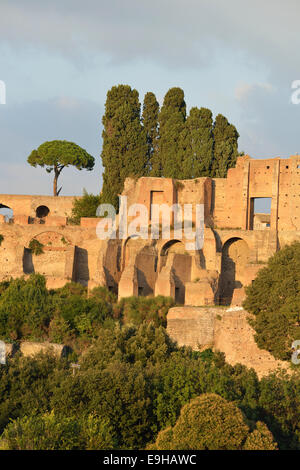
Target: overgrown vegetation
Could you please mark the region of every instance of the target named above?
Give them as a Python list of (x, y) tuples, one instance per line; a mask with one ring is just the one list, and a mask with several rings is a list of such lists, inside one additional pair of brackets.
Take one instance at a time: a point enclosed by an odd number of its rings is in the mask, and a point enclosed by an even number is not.
[(43, 249), (44, 247), (44, 245), (36, 239), (32, 239), (30, 242), (28, 247), (34, 255), (38, 256), (44, 253)]
[(179, 450), (183, 449), (194, 450), (213, 450), (217, 449), (222, 450), (276, 450), (277, 446), (272, 435), (265, 424), (261, 422), (257, 422), (254, 431), (249, 426), (241, 410), (234, 404), (227, 401), (215, 394), (204, 394), (193, 399), (181, 409), (180, 415), (174, 427), (169, 427), (164, 430), (159, 432), (155, 444), (148, 448), (155, 450)]
[(93, 218), (97, 216), (96, 213), (98, 207), (100, 203), (100, 196), (87, 193), (87, 192), (84, 188), (83, 192), (83, 196), (79, 199), (76, 198), (74, 201), (72, 211), (72, 216), (69, 220), (69, 222), (79, 225), (81, 217), (88, 217)]
[[(174, 303), (169, 298), (129, 298), (118, 302), (116, 296), (103, 287), (96, 288), (88, 295), (85, 287), (71, 282), (61, 289), (47, 290), (43, 276), (34, 274), (27, 279), (18, 279), (0, 283), (0, 339), (14, 341), (31, 338), (67, 343), (74, 349), (73, 355), (59, 359), (48, 353), (25, 358), (18, 353), (0, 368), (0, 449), (94, 449), (195, 448), (235, 448), (268, 449), (276, 447), (275, 441), (281, 449), (300, 449), (300, 374), (296, 371), (291, 377), (281, 373), (273, 373), (259, 381), (255, 372), (241, 365), (231, 366), (225, 362), (223, 354), (210, 351), (198, 352), (176, 346), (165, 330), (167, 309)], [(228, 436), (224, 426), (206, 420), (207, 413), (218, 421), (218, 412), (232, 424), (236, 419), (240, 428)], [(194, 423), (189, 434), (185, 430), (187, 413), (193, 408), (194, 400), (205, 404), (201, 412), (193, 411), (187, 422)], [(74, 352), (80, 367), (73, 376), (70, 362), (74, 362)], [(201, 435), (200, 421), (211, 428)], [(207, 394), (214, 394), (214, 399), (206, 403)]]
[(256, 332), (255, 340), (260, 348), (265, 349), (272, 353), (275, 358), (290, 361), (291, 357), (291, 348), (293, 341), (300, 339), (300, 242), (295, 242), (289, 246), (284, 247), (270, 258), (266, 267), (262, 268), (255, 279), (250, 286), (246, 288), (247, 297), (244, 303), (244, 308), (253, 314), (255, 318), (250, 321)]

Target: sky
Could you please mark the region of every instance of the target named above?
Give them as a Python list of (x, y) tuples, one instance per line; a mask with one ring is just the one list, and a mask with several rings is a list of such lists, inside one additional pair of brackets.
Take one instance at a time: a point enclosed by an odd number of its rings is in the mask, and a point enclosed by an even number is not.
[(90, 172), (67, 168), (61, 175), (62, 195), (81, 195), (84, 187), (88, 192), (100, 193), (102, 183), (101, 150), (101, 123), (107, 92), (113, 85), (126, 84), (137, 89), (142, 102), (145, 93), (152, 90), (161, 104), (169, 87), (178, 86), (184, 90), (188, 109), (194, 106), (210, 108), (215, 116), (221, 112), (235, 125), (240, 135), (239, 149), (254, 158), (288, 157), (300, 152), (299, 126), (300, 122), (300, 104), (292, 104), (292, 83), (300, 78), (300, 42), (299, 25), (300, 3), (296, 0), (226, 0), (106, 0), (0, 0), (0, 80), (6, 84), (6, 104), (0, 104), (0, 193), (23, 194), (52, 194), (52, 177), (45, 170), (28, 166), (27, 156), (44, 141), (58, 139), (73, 141), (84, 148), (95, 157), (96, 163), (94, 170)]

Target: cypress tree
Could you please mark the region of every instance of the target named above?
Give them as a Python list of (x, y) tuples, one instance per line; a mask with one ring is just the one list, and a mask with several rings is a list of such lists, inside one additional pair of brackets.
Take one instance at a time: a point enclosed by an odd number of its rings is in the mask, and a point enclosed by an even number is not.
[(104, 168), (103, 179), (103, 185), (100, 199), (101, 203), (110, 203), (114, 205), (117, 210), (118, 206), (118, 194), (122, 193), (125, 178), (129, 176), (143, 176), (147, 174), (147, 141), (146, 132), (141, 124), (139, 96), (136, 90), (127, 85), (119, 85), (113, 87), (108, 91), (105, 109), (105, 113), (102, 120), (104, 127), (102, 135), (103, 139), (102, 158), (102, 163)]
[(142, 119), (143, 125), (147, 135), (147, 143), (148, 147), (147, 152), (148, 166), (148, 172), (150, 172), (152, 176), (160, 176), (160, 167), (158, 158), (158, 151), (157, 147), (158, 143), (158, 126), (159, 104), (154, 93), (148, 91), (144, 98)]
[(194, 107), (191, 110), (186, 122), (185, 138), (186, 142), (183, 146), (184, 158), (184, 164), (185, 178), (195, 178), (203, 176), (210, 176), (213, 157), (213, 137), (212, 133), (213, 125), (212, 112), (206, 108), (199, 108)]
[(158, 143), (158, 160), (161, 170), (161, 176), (175, 178), (183, 178), (183, 155), (181, 145), (181, 135), (185, 128), (186, 112), (186, 104), (184, 100), (184, 93), (182, 89), (178, 88), (172, 88), (166, 93), (163, 105), (159, 114), (159, 131), (160, 137)]
[(215, 120), (213, 131), (214, 141), (214, 159), (212, 169), (212, 176), (224, 178), (227, 174), (228, 169), (235, 166), (238, 154), (238, 142), (239, 135), (234, 125), (230, 124), (224, 115), (218, 114)]

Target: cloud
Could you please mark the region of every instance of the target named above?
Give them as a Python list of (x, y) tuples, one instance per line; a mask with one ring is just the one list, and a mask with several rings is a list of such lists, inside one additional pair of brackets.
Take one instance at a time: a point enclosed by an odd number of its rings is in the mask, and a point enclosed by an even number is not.
[(293, 105), (290, 101), (290, 96), (292, 91), (288, 87), (284, 89), (280, 88), (275, 88), (266, 84), (258, 84), (249, 86), (245, 85), (244, 88), (237, 93), (237, 97), (240, 107), (240, 116), (238, 129), (240, 134), (239, 148), (254, 157), (263, 158), (269, 158), (279, 156), (283, 158), (288, 157), (293, 154), (300, 153), (299, 129), (300, 111), (300, 105)]
[(275, 88), (272, 84), (268, 83), (255, 83), (257, 84), (242, 83), (237, 86), (235, 90), (235, 97), (236, 97), (238, 101), (242, 102), (246, 100), (252, 92), (258, 89), (260, 89), (266, 92), (270, 93), (274, 93), (276, 89)]
[(107, 3), (96, 0), (66, 0), (62, 2), (58, 0), (13, 0), (1, 0), (0, 39), (23, 46), (29, 44), (54, 50), (75, 62), (83, 59), (92, 60), (98, 54), (107, 54), (107, 59), (116, 63), (133, 60), (150, 60), (166, 66), (197, 66), (209, 63), (217, 58), (224, 48), (231, 49), (238, 62), (245, 62), (250, 66), (256, 67), (259, 60), (273, 74), (291, 73), (299, 64), (299, 47), (298, 22), (300, 7), (298, 0), (289, 0), (284, 3), (280, 0), (253, 0), (249, 3), (238, 0), (171, 0), (153, 0), (149, 2), (138, 0), (111, 0)]

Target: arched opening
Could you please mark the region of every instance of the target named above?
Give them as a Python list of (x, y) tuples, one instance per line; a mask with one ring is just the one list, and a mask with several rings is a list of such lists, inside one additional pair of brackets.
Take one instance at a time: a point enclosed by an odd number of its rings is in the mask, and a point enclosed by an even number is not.
[(13, 210), (9, 207), (0, 203), (0, 215), (3, 215), (5, 218), (6, 222), (8, 222), (13, 219)]
[(42, 205), (38, 207), (37, 206), (36, 213), (36, 217), (41, 219), (47, 217), (50, 211), (48, 207), (43, 205)]
[(186, 250), (183, 242), (178, 240), (170, 240), (162, 247), (160, 255), (160, 271), (169, 263), (169, 268), (173, 270), (174, 275), (175, 287), (175, 299), (176, 303), (180, 304), (184, 304), (185, 298), (185, 284), (191, 280), (191, 272), (192, 258)]
[(130, 261), (135, 256), (139, 249), (141, 249), (141, 244), (142, 240), (136, 235), (132, 235), (131, 237), (127, 238), (123, 246), (122, 267), (122, 271), (123, 271)]
[(232, 300), (234, 289), (242, 287), (242, 284), (239, 280), (248, 261), (249, 253), (249, 249), (247, 243), (242, 239), (237, 237), (227, 240), (223, 246), (222, 250), (221, 273), (219, 285), (219, 303), (222, 305), (230, 305)]

